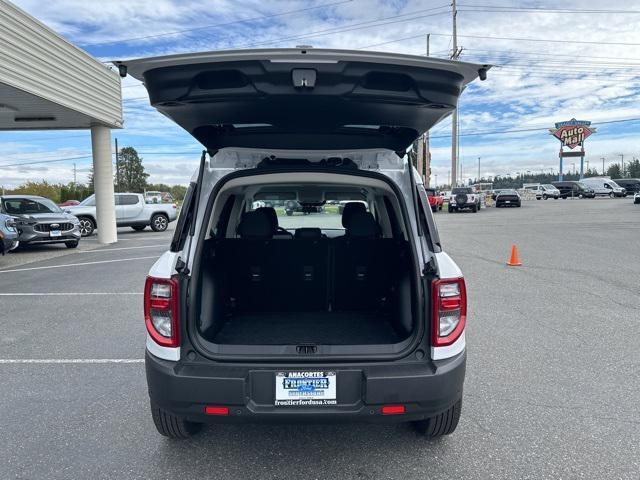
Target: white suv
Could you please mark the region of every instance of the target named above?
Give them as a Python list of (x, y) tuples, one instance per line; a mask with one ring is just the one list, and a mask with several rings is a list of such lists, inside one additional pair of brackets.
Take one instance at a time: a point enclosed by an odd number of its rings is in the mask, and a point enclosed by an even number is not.
[[(186, 438), (206, 422), (281, 421), (324, 421), (412, 422), (429, 438), (454, 432), (460, 415), (465, 366), (466, 291), (462, 272), (442, 248), (423, 187), (414, 177), (405, 153), (417, 136), (452, 112), (466, 84), (485, 75), (489, 66), (396, 54), (299, 48), (193, 54), (117, 62), (120, 71), (144, 82), (154, 106), (192, 134), (206, 149), (183, 204), (171, 248), (152, 267), (145, 285), (146, 369), (153, 420), (159, 433), (174, 438)], [(304, 209), (287, 217), (283, 204), (288, 201), (298, 202)], [(339, 214), (339, 202), (347, 201)]]

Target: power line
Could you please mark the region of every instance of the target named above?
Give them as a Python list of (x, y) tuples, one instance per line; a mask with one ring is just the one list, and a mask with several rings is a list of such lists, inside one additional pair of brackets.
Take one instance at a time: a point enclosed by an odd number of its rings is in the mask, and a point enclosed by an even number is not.
[[(523, 129), (491, 130), (493, 131), (466, 132), (468, 133), (459, 134), (459, 136), (478, 136), (493, 135), (509, 133), (518, 133), (536, 131), (547, 130), (550, 128), (548, 125), (543, 127), (534, 127)], [(635, 118), (621, 119), (616, 120), (604, 121), (592, 121), (592, 124), (599, 125), (619, 123), (640, 121), (640, 117)], [(450, 138), (450, 135), (442, 135), (440, 136), (433, 136), (430, 138)]]
[[(548, 43), (561, 43), (565, 44), (569, 43), (578, 44), (601, 45), (609, 45), (632, 46), (640, 46), (640, 43), (615, 42), (595, 41), (586, 41), (558, 39), (522, 38), (524, 37), (502, 37), (492, 36), (470, 35), (459, 35), (457, 37), (494, 40), (526, 41)], [(431, 33), (431, 35), (438, 36), (451, 37), (451, 34), (439, 33)]]
[(79, 43), (83, 46), (98, 46), (115, 44), (161, 37), (168, 36), (177, 35), (185, 33), (237, 24), (269, 19), (275, 18), (302, 12), (350, 3), (354, 0), (344, 0), (336, 2), (293, 10), (285, 12), (244, 19), (223, 23), (214, 24), (191, 28), (156, 34), (102, 42), (88, 43)]
[(503, 12), (534, 13), (555, 13), (602, 14), (639, 14), (640, 10), (625, 10), (603, 9), (583, 9), (561, 8), (535, 7), (523, 7), (503, 5), (486, 5), (460, 4), (461, 7), (470, 8), (474, 10), (468, 10), (462, 9), (458, 11), (475, 12), (492, 12), (496, 11)]
[[(11, 167), (47, 163), (63, 162), (68, 161), (75, 160), (92, 158), (92, 154), (82, 155), (84, 156), (67, 157), (55, 159), (39, 160), (35, 161), (18, 163), (10, 164), (4, 164), (0, 165), (0, 167)], [(199, 155), (202, 150), (196, 150), (192, 151), (168, 151), (164, 152), (142, 151), (138, 152), (139, 155)], [(112, 155), (115, 155), (115, 152), (112, 152)]]

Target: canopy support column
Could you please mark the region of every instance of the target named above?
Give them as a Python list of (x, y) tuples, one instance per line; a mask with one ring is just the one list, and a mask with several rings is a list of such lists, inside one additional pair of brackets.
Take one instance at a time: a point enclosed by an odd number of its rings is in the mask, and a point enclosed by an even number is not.
[(110, 128), (100, 125), (93, 125), (91, 128), (91, 134), (93, 158), (93, 172), (96, 203), (96, 216), (97, 224), (98, 242), (102, 244), (108, 244), (117, 242), (117, 233), (114, 198), (113, 172), (111, 156), (111, 133)]

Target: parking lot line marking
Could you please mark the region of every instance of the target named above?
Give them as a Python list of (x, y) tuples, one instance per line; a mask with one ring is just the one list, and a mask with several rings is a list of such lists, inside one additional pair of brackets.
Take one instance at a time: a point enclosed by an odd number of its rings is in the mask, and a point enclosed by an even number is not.
[(118, 251), (136, 249), (152, 248), (157, 247), (167, 247), (167, 244), (157, 244), (153, 245), (149, 245), (129, 247), (111, 248), (91, 250), (81, 251), (75, 253), (100, 253), (105, 252)]
[(40, 293), (34, 292), (28, 293), (0, 293), (0, 297), (3, 296), (79, 296), (86, 295), (90, 296), (92, 295), (97, 296), (102, 295), (106, 295), (110, 296), (115, 295), (135, 295), (139, 296), (145, 294), (142, 292), (79, 292), (44, 292)]
[(24, 268), (20, 269), (0, 270), (0, 273), (6, 273), (38, 270), (69, 267), (111, 263), (129, 261), (147, 259), (156, 259), (159, 257), (156, 255), (153, 256), (137, 257), (122, 259), (105, 260), (101, 261), (87, 262), (49, 266), (35, 267)]
[(134, 364), (143, 363), (145, 359), (142, 358), (138, 359), (0, 359), (0, 364)]

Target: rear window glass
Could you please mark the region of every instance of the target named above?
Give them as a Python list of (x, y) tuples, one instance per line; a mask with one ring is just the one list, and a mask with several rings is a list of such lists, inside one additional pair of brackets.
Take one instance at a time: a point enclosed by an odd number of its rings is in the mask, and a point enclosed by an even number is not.
[(354, 198), (347, 200), (328, 200), (322, 203), (303, 203), (294, 199), (272, 199), (254, 200), (251, 205), (250, 210), (255, 210), (262, 207), (271, 207), (275, 209), (278, 219), (278, 225), (282, 228), (289, 230), (293, 230), (299, 228), (319, 228), (325, 230), (343, 230), (342, 219), (343, 212), (347, 204), (353, 202), (363, 204), (365, 210), (369, 212), (369, 207), (367, 203), (360, 198)]
[(452, 194), (464, 193), (469, 194), (473, 193), (472, 189), (470, 188), (455, 188), (452, 190)]

